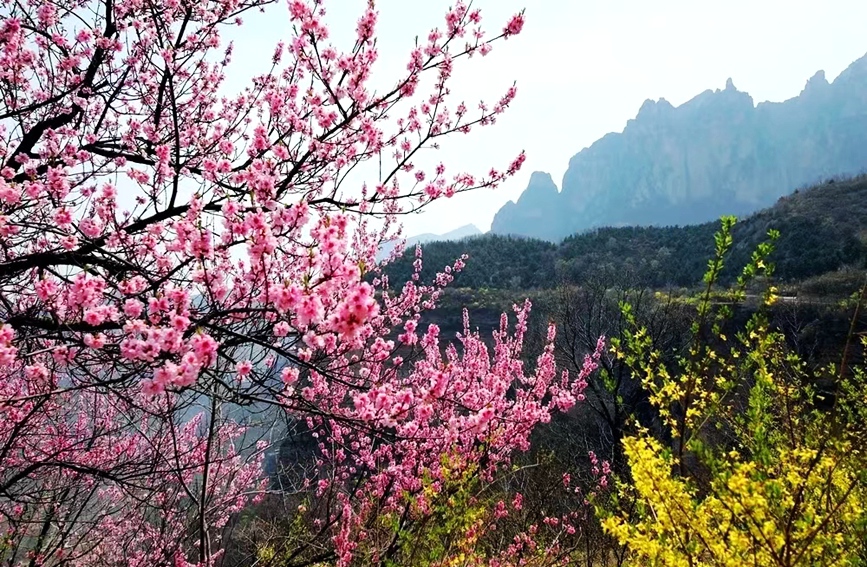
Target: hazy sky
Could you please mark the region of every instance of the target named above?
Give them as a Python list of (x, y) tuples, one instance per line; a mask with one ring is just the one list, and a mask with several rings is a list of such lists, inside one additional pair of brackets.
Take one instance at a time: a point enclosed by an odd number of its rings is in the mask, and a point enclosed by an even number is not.
[[(663, 97), (677, 106), (706, 89), (723, 88), (729, 76), (738, 89), (750, 93), (755, 101), (781, 101), (798, 95), (808, 78), (822, 68), (831, 82), (847, 65), (867, 52), (867, 2), (844, 0), (655, 0), (475, 0), (473, 5), (482, 9), (483, 19), (493, 30), (499, 30), (511, 14), (525, 7), (527, 21), (522, 35), (499, 43), (488, 57), (457, 66), (453, 86), (454, 98), (465, 98), (471, 108), (482, 98), (494, 100), (515, 80), (519, 94), (511, 109), (493, 126), (448, 141), (437, 157), (449, 167), (484, 173), (492, 166), (503, 167), (523, 149), (528, 157), (520, 174), (496, 190), (482, 190), (434, 204), (423, 213), (405, 219), (407, 236), (424, 232), (442, 233), (472, 222), (486, 232), (495, 213), (507, 201), (517, 199), (534, 170), (550, 171), (558, 187), (570, 157), (608, 132), (621, 131), (645, 99)], [(389, 84), (405, 67), (416, 34), (425, 38), (430, 27), (441, 26), (451, 0), (378, 0), (380, 63), (373, 77)], [(285, 7), (272, 7), (263, 15), (249, 15), (236, 37), (235, 64), (228, 74), (237, 76), (256, 67), (255, 63), (269, 60), (275, 42), (286, 27)], [(329, 0), (326, 4), (335, 42), (354, 39), (354, 24), (367, 0)]]

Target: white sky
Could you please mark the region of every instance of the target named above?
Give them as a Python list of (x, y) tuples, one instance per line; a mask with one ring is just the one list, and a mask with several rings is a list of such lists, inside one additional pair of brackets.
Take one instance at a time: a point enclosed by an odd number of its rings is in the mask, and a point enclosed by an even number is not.
[[(507, 201), (517, 199), (534, 170), (548, 171), (559, 185), (570, 157), (608, 132), (621, 131), (628, 119), (634, 118), (643, 100), (663, 97), (677, 106), (706, 89), (723, 88), (729, 76), (739, 90), (749, 92), (755, 101), (780, 101), (796, 96), (816, 70), (824, 69), (829, 81), (867, 51), (867, 2), (846, 0), (593, 0), (474, 0), (491, 32), (500, 30), (510, 15), (525, 7), (527, 21), (522, 35), (499, 43), (489, 56), (458, 65), (453, 82), (454, 99), (465, 97), (470, 109), (482, 98), (493, 101), (515, 80), (519, 97), (495, 126), (447, 141), (436, 161), (443, 161), (450, 170), (465, 169), (481, 174), (493, 166), (503, 168), (524, 148), (528, 157), (520, 174), (495, 191), (483, 190), (435, 203), (423, 213), (405, 219), (405, 234), (443, 233), (471, 222), (486, 232), (496, 212)], [(405, 67), (416, 34), (425, 38), (430, 27), (441, 26), (451, 0), (378, 0), (380, 63), (373, 76), (388, 85)], [(228, 73), (233, 81), (263, 69), (288, 22), (284, 6), (269, 8), (265, 14), (248, 15), (235, 38), (234, 64)], [(333, 38), (339, 46), (353, 40), (355, 23), (367, 0), (327, 0)]]

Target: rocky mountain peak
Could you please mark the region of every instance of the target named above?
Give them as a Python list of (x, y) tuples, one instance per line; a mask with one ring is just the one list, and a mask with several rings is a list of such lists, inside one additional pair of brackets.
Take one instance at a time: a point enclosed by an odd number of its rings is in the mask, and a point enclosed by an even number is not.
[(644, 101), (635, 119), (628, 120), (622, 132), (608, 134), (571, 158), (559, 191), (547, 173), (534, 172), (523, 195), (515, 202), (509, 202), (498, 212), (492, 224), (492, 233), (522, 235), (554, 240), (595, 227), (633, 225), (684, 225), (714, 220), (724, 214), (744, 215), (774, 203), (780, 197), (795, 189), (827, 177), (861, 173), (867, 169), (867, 55), (852, 64), (830, 85), (822, 71), (813, 75), (800, 95), (784, 102), (755, 104), (750, 95), (737, 89), (732, 78), (727, 79), (724, 89), (706, 90), (676, 108), (663, 99)]
[(558, 189), (550, 173), (540, 171), (536, 171), (532, 173), (527, 187), (519, 199), (517, 203), (528, 202), (533, 202), (554, 197), (559, 193)]

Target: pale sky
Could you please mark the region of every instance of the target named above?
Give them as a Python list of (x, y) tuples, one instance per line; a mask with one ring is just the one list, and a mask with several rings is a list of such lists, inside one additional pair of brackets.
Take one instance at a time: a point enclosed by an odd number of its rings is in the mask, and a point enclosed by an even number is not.
[[(471, 222), (486, 232), (496, 212), (507, 201), (517, 199), (534, 170), (548, 171), (559, 186), (570, 157), (608, 132), (621, 131), (628, 119), (634, 118), (643, 100), (665, 98), (676, 106), (707, 89), (722, 89), (730, 76), (739, 90), (748, 92), (756, 102), (781, 101), (798, 95), (808, 78), (822, 68), (831, 82), (847, 65), (867, 52), (867, 2), (846, 0), (732, 0), (709, 2), (698, 0), (577, 0), (474, 0), (490, 30), (499, 31), (510, 15), (526, 7), (526, 24), (521, 35), (499, 43), (490, 55), (457, 66), (453, 84), (454, 100), (464, 98), (471, 109), (482, 98), (494, 101), (513, 81), (517, 83), (518, 98), (496, 125), (448, 140), (436, 158), (451, 170), (460, 169), (482, 174), (492, 166), (503, 168), (523, 149), (528, 157), (520, 174), (496, 190), (482, 190), (432, 204), (424, 213), (405, 218), (405, 234), (443, 233)], [(440, 26), (451, 0), (378, 0), (380, 63), (373, 76), (389, 85), (405, 67), (416, 34), (425, 38), (430, 27)], [(287, 25), (284, 7), (270, 7), (264, 15), (249, 14), (235, 36), (234, 66), (228, 71), (232, 79), (263, 70), (256, 63), (268, 63), (275, 43)], [(354, 25), (367, 0), (327, 0), (328, 18), (336, 44), (354, 40)]]

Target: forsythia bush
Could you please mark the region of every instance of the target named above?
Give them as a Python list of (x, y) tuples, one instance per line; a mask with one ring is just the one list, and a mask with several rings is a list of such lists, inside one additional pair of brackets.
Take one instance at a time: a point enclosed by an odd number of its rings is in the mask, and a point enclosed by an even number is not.
[[(854, 347), (857, 309), (841, 365), (812, 369), (787, 349), (783, 335), (771, 329), (761, 307), (737, 337), (727, 338), (722, 327), (732, 313), (730, 304), (746, 299), (747, 284), (758, 276), (769, 279), (774, 269), (767, 259), (777, 235), (769, 232), (770, 241), (760, 246), (725, 302), (712, 301), (712, 290), (732, 242), (730, 230), (735, 219), (725, 218), (717, 238), (717, 251), (705, 278), (706, 290), (699, 304), (692, 345), (674, 368), (666, 368), (649, 346), (645, 331), (635, 327), (623, 341), (613, 341), (613, 349), (635, 369), (662, 419), (662, 436), (641, 428), (623, 441), (632, 479), (621, 482), (614, 512), (599, 511), (605, 530), (628, 548), (634, 565), (673, 566), (726, 566), (867, 565), (867, 467), (865, 435), (867, 420), (867, 378), (863, 369), (847, 364)], [(762, 308), (776, 301), (775, 287), (768, 285), (761, 297)]]

